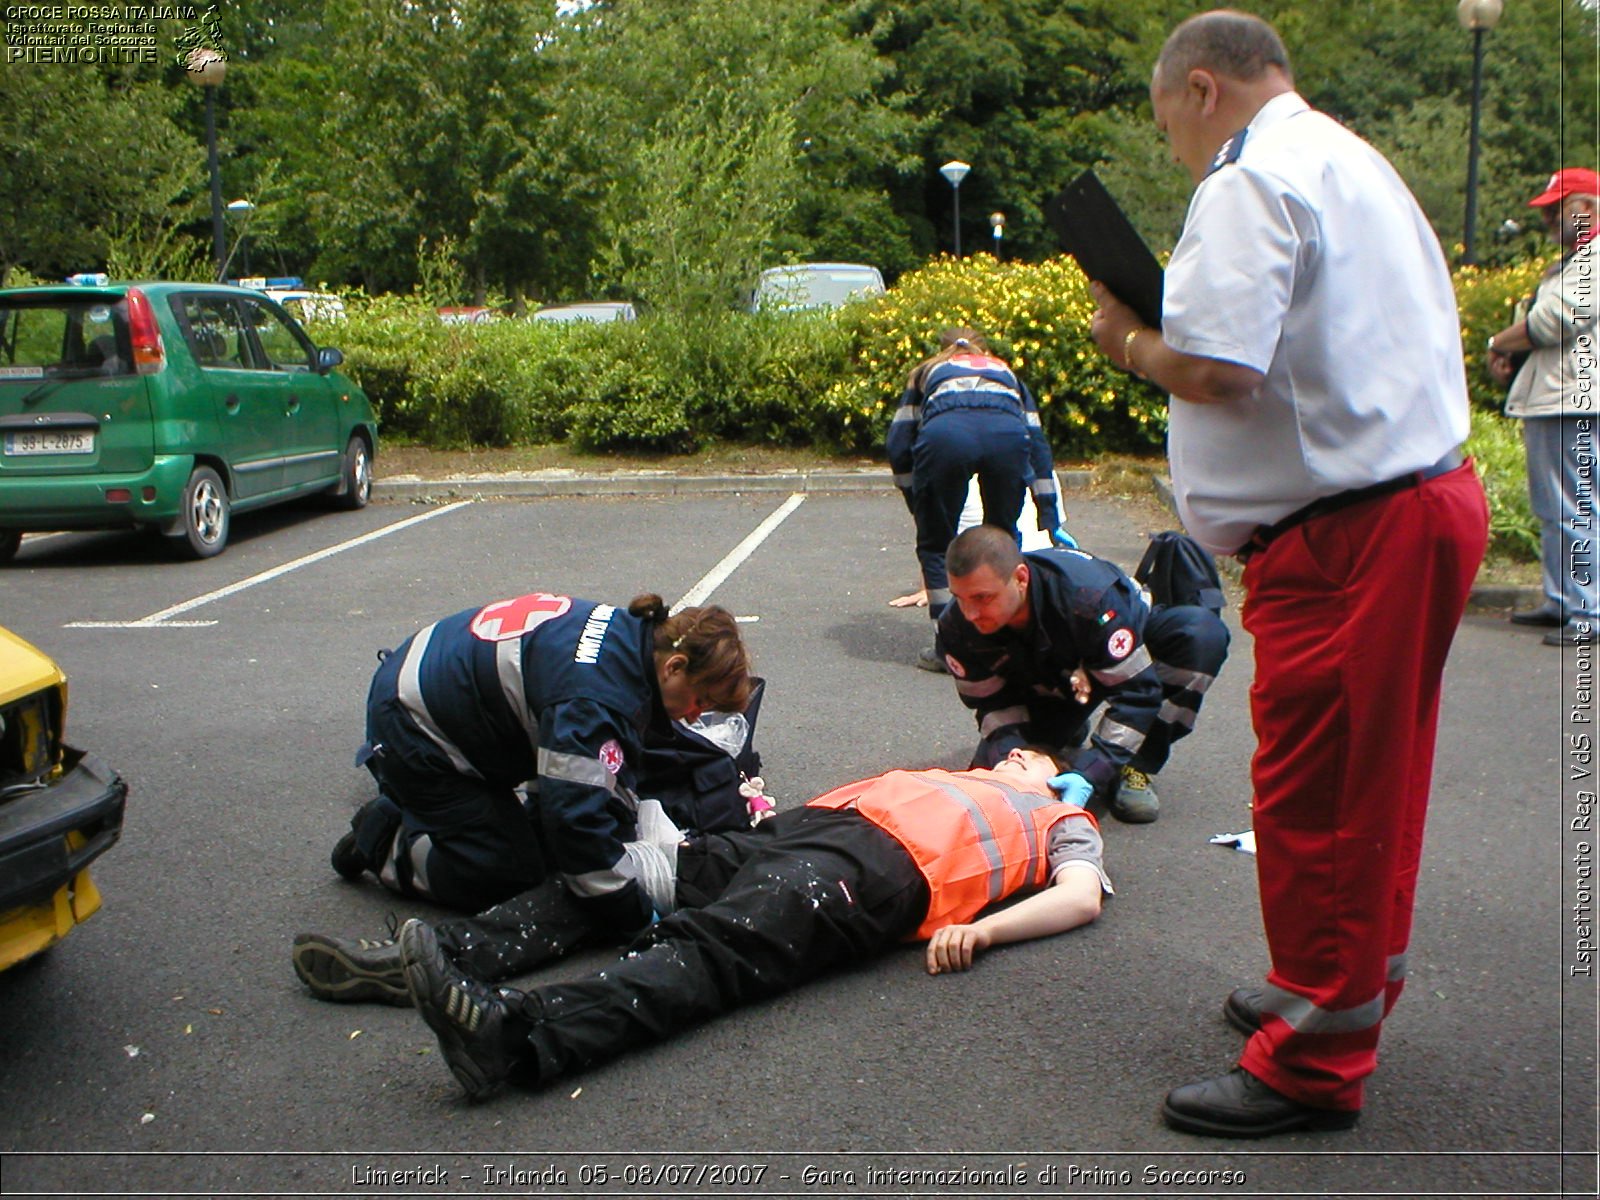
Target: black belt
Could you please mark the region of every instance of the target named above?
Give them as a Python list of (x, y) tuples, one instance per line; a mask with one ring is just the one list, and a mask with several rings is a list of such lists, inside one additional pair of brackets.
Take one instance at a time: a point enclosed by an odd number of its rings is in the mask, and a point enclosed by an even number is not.
[(1458, 447), (1452, 450), (1433, 465), (1387, 481), (1323, 497), (1306, 505), (1273, 524), (1259, 526), (1235, 556), (1243, 563), (1255, 554), (1264, 549), (1285, 532), (1312, 519), (1370, 500), (1415, 487), (1458, 468), (1466, 460)]

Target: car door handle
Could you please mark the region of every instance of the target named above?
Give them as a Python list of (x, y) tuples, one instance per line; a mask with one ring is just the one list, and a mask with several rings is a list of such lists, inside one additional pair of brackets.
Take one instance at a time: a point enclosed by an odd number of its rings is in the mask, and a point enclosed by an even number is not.
[(238, 394), (230, 394), (225, 397), (224, 404), (225, 408), (230, 414), (237, 413), (240, 407), (240, 400)]
[(300, 406), (300, 400), (298, 396), (289, 396), (286, 411), (286, 416), (292, 416), (298, 413)]

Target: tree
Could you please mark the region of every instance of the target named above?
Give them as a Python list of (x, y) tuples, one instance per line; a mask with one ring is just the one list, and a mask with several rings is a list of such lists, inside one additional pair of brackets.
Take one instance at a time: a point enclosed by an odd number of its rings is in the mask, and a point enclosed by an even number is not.
[(372, 290), (407, 288), (417, 279), (415, 248), (421, 240), (453, 239), (468, 278), (479, 296), (491, 288), (514, 291), (556, 270), (563, 256), (562, 225), (564, 193), (541, 139), (550, 110), (548, 64), (542, 52), (550, 14), (519, 0), (327, 0), (318, 41), (307, 40), (263, 63), (258, 86), (263, 112), (252, 118), (260, 145), (283, 157), (285, 179), (294, 186), (310, 227), (316, 230), (314, 270), (331, 277), (359, 280)]
[(587, 179), (608, 183), (598, 191), (603, 251), (596, 260), (601, 283), (634, 290), (641, 298), (686, 312), (703, 305), (727, 308), (761, 268), (788, 255), (869, 253), (868, 237), (895, 232), (895, 214), (869, 176), (910, 162), (895, 150), (905, 139), (905, 120), (873, 98), (872, 85), (882, 72), (870, 43), (853, 35), (827, 0), (801, 0), (778, 6), (762, 0), (693, 0), (671, 6), (626, 2), (598, 5), (568, 22), (557, 37), (572, 67), (571, 90), (559, 118), (571, 147), (582, 130)]
[(205, 154), (174, 121), (185, 97), (174, 87), (182, 69), (170, 66), (165, 78), (159, 69), (109, 66), (10, 63), (0, 75), (0, 189), (0, 284), (13, 267), (24, 264), (36, 275), (48, 278), (104, 266), (111, 246), (109, 230), (113, 225), (147, 236), (191, 217), (205, 180)]

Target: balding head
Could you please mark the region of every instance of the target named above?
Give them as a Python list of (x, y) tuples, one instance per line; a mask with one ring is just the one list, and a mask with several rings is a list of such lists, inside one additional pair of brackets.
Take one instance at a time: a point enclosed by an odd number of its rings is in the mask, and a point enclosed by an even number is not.
[(1257, 17), (1229, 10), (1216, 10), (1187, 19), (1171, 33), (1160, 55), (1151, 83), (1151, 104), (1158, 128), (1168, 137), (1175, 160), (1185, 166), (1197, 186), (1210, 170), (1215, 154), (1228, 138), (1250, 124), (1262, 107), (1278, 95), (1293, 91), (1293, 80), (1284, 44), (1270, 25)]
[(1274, 28), (1267, 22), (1253, 15), (1225, 9), (1199, 14), (1184, 21), (1169, 36), (1157, 61), (1154, 78), (1156, 87), (1169, 88), (1182, 84), (1191, 70), (1200, 68), (1244, 82), (1256, 82), (1275, 68), (1292, 86), (1292, 71), (1287, 50)]

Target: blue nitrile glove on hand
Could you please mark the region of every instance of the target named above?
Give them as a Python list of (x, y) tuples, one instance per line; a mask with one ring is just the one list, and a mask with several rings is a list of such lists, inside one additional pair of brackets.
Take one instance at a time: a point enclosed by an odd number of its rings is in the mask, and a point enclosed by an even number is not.
[(1066, 529), (1065, 525), (1060, 525), (1050, 531), (1050, 540), (1056, 547), (1075, 550), (1079, 549), (1079, 545)]
[(1050, 788), (1059, 794), (1060, 800), (1080, 807), (1085, 806), (1093, 792), (1093, 786), (1087, 778), (1076, 772), (1069, 771), (1056, 776), (1049, 781)]

